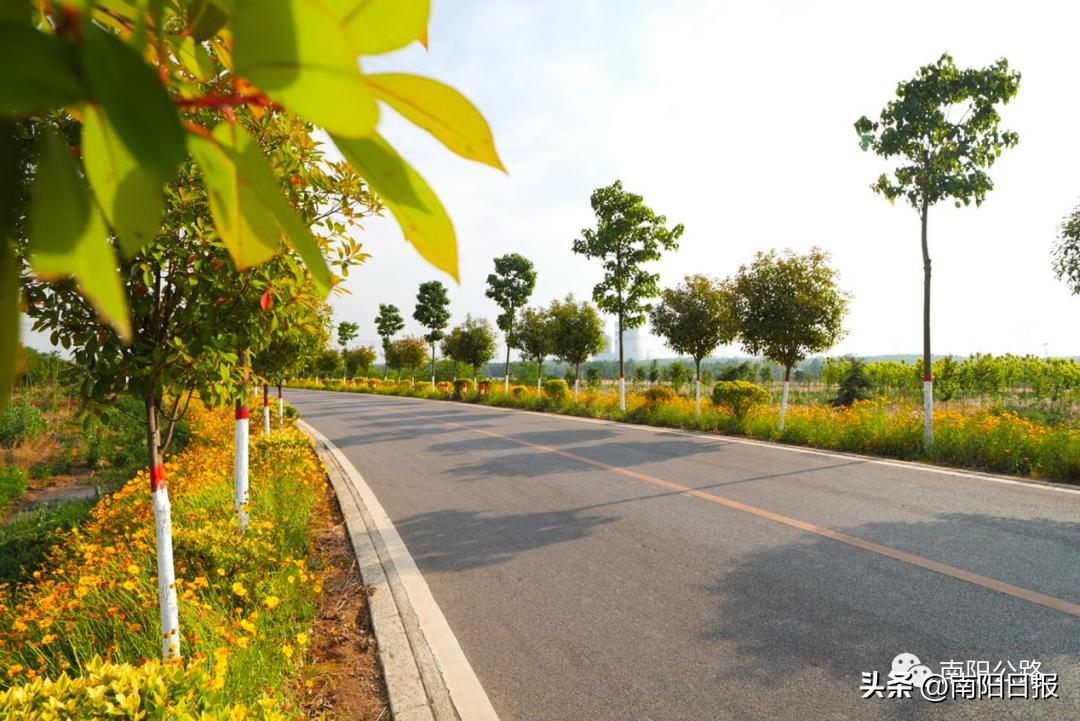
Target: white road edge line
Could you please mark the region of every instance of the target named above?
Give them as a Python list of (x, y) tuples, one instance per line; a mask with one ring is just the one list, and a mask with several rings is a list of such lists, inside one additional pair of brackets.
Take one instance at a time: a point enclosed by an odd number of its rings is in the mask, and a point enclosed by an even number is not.
[[(819, 449), (808, 448), (719, 434), (614, 421), (496, 406), (485, 404), (481, 405), (449, 401), (454, 404), (470, 408), (481, 408), (510, 413), (520, 413), (592, 424), (611, 425), (622, 429), (635, 430), (656, 434), (677, 434), (719, 444), (731, 443), (754, 446), (775, 450), (838, 459), (855, 459), (871, 464), (1015, 486), (1027, 489), (1050, 491), (1080, 496), (1080, 489), (1065, 487), (1058, 483), (1036, 479), (1018, 479), (988, 473), (970, 472), (916, 462), (884, 459), (855, 453), (842, 453)], [(310, 391), (320, 393), (332, 393), (351, 396), (366, 396), (438, 403), (447, 403), (443, 400), (367, 393), (354, 393), (342, 391)], [(295, 393), (309, 389), (294, 389)]]
[(336, 445), (309, 423), (303, 422), (310, 433), (326, 446), (349, 477), (375, 524), (375, 531), (379, 533), (405, 589), (424, 636), (436, 660), (455, 708), (463, 721), (498, 721), (498, 717), (487, 695), (398, 531), (372, 490), (359, 472)]

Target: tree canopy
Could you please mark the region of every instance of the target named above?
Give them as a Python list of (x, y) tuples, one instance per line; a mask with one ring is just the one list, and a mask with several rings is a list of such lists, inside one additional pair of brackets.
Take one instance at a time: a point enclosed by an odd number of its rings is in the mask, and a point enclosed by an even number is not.
[(474, 374), (495, 355), (495, 334), (487, 320), (467, 315), (465, 320), (450, 331), (442, 341), (442, 349), (443, 355), (471, 367)]
[(654, 306), (650, 318), (653, 332), (663, 338), (668, 346), (677, 353), (690, 356), (695, 360), (695, 375), (700, 376), (701, 361), (723, 344), (732, 343), (738, 331), (732, 289), (727, 285), (699, 274), (686, 276), (682, 284), (662, 291), (659, 303)]
[(834, 346), (844, 334), (842, 324), (848, 308), (849, 295), (838, 287), (836, 271), (828, 265), (829, 254), (815, 247), (803, 256), (792, 251), (759, 253), (750, 265), (741, 266), (733, 280), (733, 297), (740, 342), (746, 351), (781, 364), (789, 376), (792, 367), (810, 354), (823, 352)]
[(1061, 224), (1058, 241), (1053, 252), (1053, 267), (1058, 278), (1065, 281), (1074, 295), (1080, 295), (1080, 207), (1078, 207)]
[(573, 295), (569, 293), (563, 301), (553, 300), (547, 312), (550, 319), (552, 339), (551, 352), (556, 358), (573, 366), (575, 380), (580, 380), (580, 365), (604, 349), (605, 341), (603, 322), (595, 307), (586, 301), (576, 301)]

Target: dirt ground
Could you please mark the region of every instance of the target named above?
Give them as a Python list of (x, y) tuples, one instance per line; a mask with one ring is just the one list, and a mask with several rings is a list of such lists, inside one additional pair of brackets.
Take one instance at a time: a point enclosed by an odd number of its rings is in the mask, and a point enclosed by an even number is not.
[(367, 592), (361, 581), (352, 547), (347, 537), (344, 522), (335, 496), (329, 488), (313, 517), (314, 534), (313, 561), (324, 570), (323, 593), (308, 652), (309, 673), (305, 682), (305, 712), (310, 719), (325, 717), (353, 721), (390, 721), (391, 715), (367, 604)]

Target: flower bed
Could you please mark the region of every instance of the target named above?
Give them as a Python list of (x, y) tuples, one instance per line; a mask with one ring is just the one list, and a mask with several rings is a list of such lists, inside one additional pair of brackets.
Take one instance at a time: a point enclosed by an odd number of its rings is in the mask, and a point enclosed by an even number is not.
[[(912, 404), (896, 404), (885, 401), (863, 401), (841, 408), (820, 404), (790, 405), (783, 432), (778, 427), (779, 408), (776, 404), (753, 407), (742, 420), (703, 399), (699, 418), (695, 413), (693, 400), (680, 397), (653, 403), (640, 394), (627, 392), (626, 411), (619, 411), (616, 393), (584, 389), (577, 402), (570, 398), (557, 398), (531, 388), (515, 386), (510, 394), (503, 394), (501, 382), (491, 384), (484, 400), (474, 393), (462, 399), (469, 402), (659, 426), (726, 433), (764, 440), (910, 460), (927, 461), (971, 469), (1074, 482), (1080, 482), (1080, 428), (1054, 427), (1028, 420), (1010, 412), (980, 407), (963, 412), (938, 408), (935, 412), (935, 443), (928, 452), (922, 446), (922, 409)], [(401, 392), (385, 387), (373, 392), (385, 395), (403, 395), (447, 400), (446, 392)], [(297, 383), (292, 387), (367, 392), (363, 389), (315, 383)]]
[(307, 638), (322, 583), (308, 566), (309, 516), (325, 487), (322, 469), (305, 436), (291, 428), (252, 438), (250, 462), (251, 494), (249, 531), (241, 535), (232, 509), (233, 427), (232, 413), (192, 409), (193, 438), (185, 450), (166, 463), (171, 503), (184, 663), (157, 663), (160, 650), (153, 521), (148, 477), (143, 471), (117, 492), (103, 499), (80, 527), (65, 533), (27, 585), (0, 588), (7, 602), (0, 614), (0, 697), (0, 717), (9, 718), (51, 718), (46, 709), (70, 709), (77, 719), (116, 714), (123, 718), (182, 717), (181, 708), (196, 718), (242, 717), (275, 718), (278, 711), (296, 713), (296, 701), (282, 690), (296, 686)]

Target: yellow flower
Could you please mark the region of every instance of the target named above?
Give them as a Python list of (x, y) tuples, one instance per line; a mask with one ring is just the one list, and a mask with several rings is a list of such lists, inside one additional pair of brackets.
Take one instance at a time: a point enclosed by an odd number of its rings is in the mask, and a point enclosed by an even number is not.
[(231, 588), (233, 593), (239, 597), (246, 597), (248, 593), (244, 586), (238, 582), (234, 582)]
[(292, 658), (294, 650), (293, 646), (289, 644), (285, 644), (282, 648), (282, 651), (285, 656), (290, 659)]
[(270, 596), (265, 598), (263, 602), (264, 607), (268, 610), (272, 610), (279, 605), (280, 601), (276, 596)]
[(308, 634), (301, 632), (297, 634), (296, 639), (298, 645), (303, 646), (307, 644), (309, 640)]
[(134, 591), (136, 588), (136, 584), (134, 580), (129, 578), (123, 584), (123, 588), (129, 591)]
[(129, 575), (137, 575), (139, 572), (139, 567), (131, 563), (126, 569)]
[(47, 634), (41, 638), (41, 643), (44, 645), (48, 645), (55, 641), (57, 637), (55, 634)]
[(243, 704), (239, 704), (234, 707), (229, 717), (231, 721), (243, 721), (246, 716), (246, 709)]
[(217, 575), (220, 577), (224, 577), (226, 574), (225, 570), (222, 568), (218, 568), (217, 570), (216, 568)]

